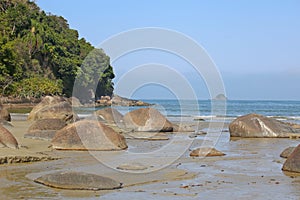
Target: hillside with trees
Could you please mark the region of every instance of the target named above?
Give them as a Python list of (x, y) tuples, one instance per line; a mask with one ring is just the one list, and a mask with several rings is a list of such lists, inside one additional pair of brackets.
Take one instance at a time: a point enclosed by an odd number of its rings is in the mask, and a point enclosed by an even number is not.
[(71, 96), (75, 79), (83, 96), (88, 95), (88, 90), (94, 89), (96, 97), (104, 95), (112, 95), (113, 89), (113, 85), (112, 80), (114, 76), (109, 57), (100, 49), (95, 48), (83, 38), (79, 39), (79, 35), (77, 31), (69, 28), (67, 20), (62, 17), (46, 13), (37, 6), (35, 2), (24, 0), (0, 0), (0, 96), (27, 97), (33, 97), (38, 98), (45, 95), (58, 95)]

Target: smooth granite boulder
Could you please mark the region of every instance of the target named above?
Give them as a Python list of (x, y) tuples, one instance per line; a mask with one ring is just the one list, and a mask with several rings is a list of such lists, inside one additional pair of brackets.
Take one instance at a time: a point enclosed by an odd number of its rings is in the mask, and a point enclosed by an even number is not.
[(124, 136), (123, 136), (116, 132), (111, 128), (105, 125), (100, 122), (93, 120), (82, 120), (69, 125), (58, 131), (56, 133), (54, 137), (51, 142), (53, 148), (60, 150), (97, 150), (101, 151), (110, 150), (122, 150), (127, 148), (127, 145)]
[(300, 145), (298, 145), (294, 150), (288, 157), (283, 166), (282, 170), (287, 171), (293, 172), (300, 173)]
[(95, 114), (108, 123), (113, 123), (117, 124), (122, 122), (123, 118), (123, 115), (117, 110), (113, 108), (106, 108), (99, 110), (95, 112)]
[(243, 116), (239, 117), (232, 122), (230, 123), (229, 127), (230, 135), (233, 137), (254, 137), (271, 138), (275, 138), (279, 137), (280, 138), (289, 137), (289, 135), (293, 133), (297, 133), (297, 130), (287, 124), (272, 118), (269, 118), (261, 115), (255, 114), (250, 114)]
[(52, 139), (57, 131), (63, 128), (67, 125), (65, 121), (60, 119), (41, 119), (36, 121), (29, 127), (28, 132), (24, 134), (25, 139), (26, 138), (36, 139), (47, 140), (52, 140)]
[(18, 149), (19, 147), (18, 143), (16, 139), (10, 131), (9, 131), (1, 125), (0, 126), (0, 147), (8, 147), (14, 149)]
[(4, 120), (5, 121), (11, 121), (11, 116), (9, 112), (8, 112), (6, 108), (5, 109), (1, 103), (0, 106), (0, 121)]
[(122, 187), (122, 183), (120, 183), (110, 178), (105, 177), (93, 174), (89, 174), (81, 172), (55, 172), (57, 173), (48, 174), (40, 177), (34, 180), (35, 182), (48, 186), (56, 188), (74, 190), (107, 190), (118, 189)]
[(123, 117), (123, 121), (127, 129), (133, 129), (134, 131), (149, 132), (172, 132), (173, 130), (173, 124), (163, 116), (160, 112), (155, 109), (151, 108), (142, 108), (135, 110), (128, 113)]
[(210, 147), (199, 147), (201, 148), (194, 149), (190, 154), (191, 157), (203, 157), (208, 156), (206, 157), (219, 156), (223, 156), (227, 154), (223, 154), (225, 153), (219, 151), (214, 148)]
[(295, 149), (297, 147), (289, 147), (285, 149), (280, 155), (280, 157), (284, 158), (288, 158)]
[(28, 120), (49, 119), (60, 119), (65, 121), (69, 123), (73, 122), (79, 119), (77, 115), (74, 113), (71, 105), (65, 98), (56, 96), (55, 97), (49, 96), (47, 96), (43, 98), (43, 99), (39, 104), (35, 106), (29, 114), (28, 119)]

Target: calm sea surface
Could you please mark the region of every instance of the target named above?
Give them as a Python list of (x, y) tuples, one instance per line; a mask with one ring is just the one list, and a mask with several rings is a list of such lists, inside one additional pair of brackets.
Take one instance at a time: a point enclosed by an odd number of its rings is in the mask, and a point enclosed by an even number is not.
[[(179, 117), (202, 118), (206, 119), (207, 118), (225, 117), (228, 120), (247, 114), (252, 113), (256, 113), (271, 117), (275, 117), (281, 120), (286, 120), (295, 122), (300, 123), (300, 101), (266, 101), (258, 100), (260, 101), (252, 100), (229, 100), (225, 102), (221, 101), (199, 100), (200, 101), (188, 100), (142, 100), (149, 103), (155, 104), (153, 107), (161, 111), (162, 113), (170, 118)], [(113, 106), (123, 114), (129, 111), (140, 108), (141, 107), (129, 107)], [(85, 114), (89, 113), (95, 109), (89, 108), (80, 111), (80, 114)], [(103, 109), (101, 108), (95, 108), (98, 109)]]

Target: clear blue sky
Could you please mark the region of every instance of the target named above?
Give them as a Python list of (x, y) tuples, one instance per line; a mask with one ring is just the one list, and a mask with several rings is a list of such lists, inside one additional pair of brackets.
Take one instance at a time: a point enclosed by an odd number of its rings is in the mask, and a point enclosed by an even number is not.
[[(83, 1), (75, 0), (36, 0), (37, 4), (44, 10), (53, 14), (63, 16), (68, 20), (70, 27), (79, 31), (80, 35), (96, 46), (107, 38), (120, 32), (135, 28), (150, 27), (160, 27), (175, 30), (188, 35), (204, 47), (219, 68), (224, 81), (227, 95), (230, 99), (275, 99), (300, 100), (300, 1), (296, 0), (218, 0), (209, 0), (205, 1), (197, 0), (183, 1), (159, 0), (145, 1), (135, 0), (117, 1), (87, 0)], [(137, 55), (133, 59), (126, 58), (113, 64), (116, 72), (117, 78), (133, 65), (128, 63), (133, 61), (137, 64), (153, 61), (149, 58), (155, 57), (154, 62), (164, 61), (151, 51), (148, 58), (144, 59)], [(157, 88), (148, 87), (142, 92), (137, 92), (137, 98), (151, 98), (153, 92), (160, 92)], [(185, 74), (195, 88), (202, 89), (202, 84), (198, 84), (186, 69)], [(183, 68), (185, 64), (174, 58), (171, 63)], [(161, 91), (163, 97), (168, 98), (168, 93)], [(203, 91), (203, 96), (199, 94), (199, 98), (207, 98)], [(169, 55), (165, 55), (165, 60), (171, 59)], [(122, 70), (119, 66), (126, 66)]]

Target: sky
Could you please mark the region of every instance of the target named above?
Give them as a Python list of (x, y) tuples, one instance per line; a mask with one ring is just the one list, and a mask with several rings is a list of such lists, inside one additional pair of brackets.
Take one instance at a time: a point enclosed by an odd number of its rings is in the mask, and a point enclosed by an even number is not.
[[(37, 4), (45, 11), (66, 18), (71, 28), (78, 30), (79, 34), (92, 44), (96, 46), (114, 35), (133, 29), (148, 27), (157, 27), (176, 31), (185, 35), (197, 42), (207, 53), (215, 64), (224, 83), (226, 95), (229, 99), (260, 100), (300, 100), (300, 1), (296, 0), (216, 0), (192, 0), (186, 1), (172, 0), (154, 0), (150, 1), (130, 0), (122, 1), (112, 0), (108, 1), (98, 0), (36, 0)], [(169, 67), (171, 75), (173, 69), (185, 78), (168, 87), (159, 87), (160, 84), (150, 83), (138, 88), (130, 94), (137, 98), (173, 98), (177, 95), (172, 88), (181, 85), (182, 80), (188, 83), (198, 98), (203, 99), (210, 98), (209, 86), (203, 77), (195, 72), (192, 65), (185, 60), (171, 53), (154, 50), (146, 50), (133, 52), (123, 56), (112, 63), (116, 76), (114, 81), (116, 86), (130, 72), (141, 66), (154, 63)], [(135, 78), (143, 79), (155, 74), (141, 74)], [(167, 72), (163, 75), (167, 79), (173, 79)], [(161, 73), (154, 65), (155, 73)], [(121, 89), (116, 88), (116, 92), (123, 93)], [(184, 89), (181, 95), (185, 95), (184, 91), (189, 91)]]

